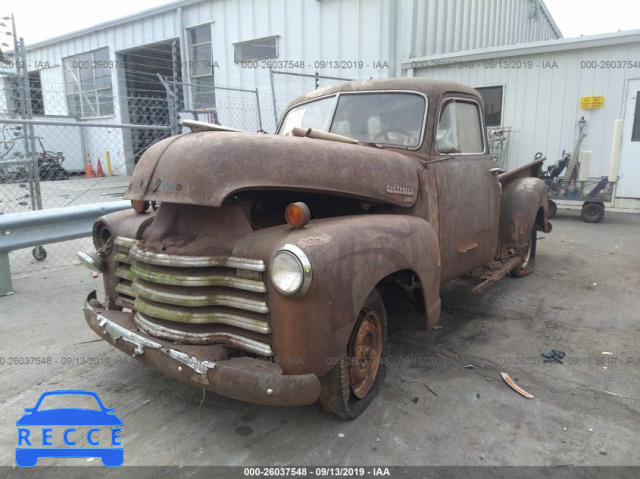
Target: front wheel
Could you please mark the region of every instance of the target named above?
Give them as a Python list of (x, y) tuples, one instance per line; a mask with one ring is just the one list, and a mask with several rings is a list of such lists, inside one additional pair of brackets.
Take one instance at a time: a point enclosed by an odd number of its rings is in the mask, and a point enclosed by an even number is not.
[(365, 410), (379, 391), (384, 381), (386, 373), (387, 351), (387, 320), (386, 313), (382, 299), (378, 291), (374, 289), (367, 298), (359, 314), (350, 338), (346, 353), (338, 359), (338, 363), (325, 375), (320, 378), (322, 389), (320, 397), (320, 402), (326, 411), (334, 414), (343, 419), (355, 419)]
[(554, 218), (557, 212), (557, 205), (553, 200), (549, 200), (548, 203), (548, 218), (550, 219)]

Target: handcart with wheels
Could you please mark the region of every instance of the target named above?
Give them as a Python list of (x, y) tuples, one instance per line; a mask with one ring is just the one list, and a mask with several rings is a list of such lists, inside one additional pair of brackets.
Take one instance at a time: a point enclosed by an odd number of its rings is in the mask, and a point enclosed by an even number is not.
[(591, 223), (598, 223), (605, 217), (605, 202), (612, 202), (613, 190), (615, 182), (609, 181), (608, 176), (604, 176), (599, 179), (589, 179), (585, 181), (568, 181), (563, 179), (542, 177), (549, 188), (549, 218), (553, 218), (557, 211), (557, 206), (556, 201), (559, 200), (571, 202), (582, 203), (581, 216), (584, 221)]
[[(585, 221), (591, 223), (599, 223), (605, 216), (605, 202), (612, 202), (615, 180), (611, 181), (606, 175), (599, 178), (587, 178), (577, 177), (581, 165), (571, 161), (571, 154), (563, 150), (561, 159), (554, 165), (548, 167), (547, 172), (542, 178), (549, 189), (548, 195), (549, 205), (549, 218), (553, 218), (557, 211), (557, 200), (582, 203), (581, 217)], [(562, 177), (560, 176), (565, 169), (571, 169)]]

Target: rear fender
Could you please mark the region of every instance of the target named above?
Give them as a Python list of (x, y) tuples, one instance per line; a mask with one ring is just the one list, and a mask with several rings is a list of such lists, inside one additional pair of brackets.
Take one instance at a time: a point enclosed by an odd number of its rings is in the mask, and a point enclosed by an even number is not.
[(417, 275), (422, 284), (427, 315), (426, 326), (431, 329), (439, 321), (440, 307), (439, 289), (440, 281), (440, 260), (437, 236), (429, 223), (417, 217), (388, 215), (362, 215), (364, 216), (335, 218), (313, 221), (302, 229), (292, 230), (286, 226), (257, 231), (244, 237), (234, 249), (234, 255), (257, 257), (259, 248), (266, 263), (274, 251), (285, 244), (292, 244), (302, 249), (311, 263), (312, 279), (309, 291), (303, 297), (293, 298), (279, 293), (267, 277), (268, 300), (272, 330), (272, 344), (279, 363), (286, 374), (297, 374), (301, 371), (322, 375), (328, 371), (345, 351), (356, 319), (367, 296), (383, 278), (398, 271), (411, 270)]
[(506, 253), (510, 248), (520, 255), (525, 254), (533, 226), (538, 231), (551, 232), (552, 227), (548, 220), (548, 200), (547, 196), (548, 188), (541, 179), (530, 177), (519, 177), (507, 182), (503, 187), (501, 202), (500, 225), (500, 231), (499, 235), (501, 252)]

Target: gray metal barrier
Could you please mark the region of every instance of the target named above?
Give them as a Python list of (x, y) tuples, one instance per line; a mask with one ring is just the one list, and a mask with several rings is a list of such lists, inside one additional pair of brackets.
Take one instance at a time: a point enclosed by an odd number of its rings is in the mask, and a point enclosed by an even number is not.
[(24, 213), (9, 214), (0, 216), (0, 297), (13, 292), (10, 271), (9, 252), (14, 250), (75, 239), (88, 236), (92, 233), (93, 224), (98, 217), (113, 212), (131, 208), (130, 200), (43, 210)]

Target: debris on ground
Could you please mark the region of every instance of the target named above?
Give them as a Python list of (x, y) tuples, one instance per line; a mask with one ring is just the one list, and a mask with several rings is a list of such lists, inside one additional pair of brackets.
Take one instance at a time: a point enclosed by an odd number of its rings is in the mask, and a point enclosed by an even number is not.
[(407, 382), (419, 382), (419, 380), (406, 376), (401, 375), (400, 378), (402, 381)]
[(474, 370), (477, 368), (475, 366), (471, 364), (468, 364), (464, 366), (465, 369)]
[(527, 398), (533, 398), (535, 397), (521, 388), (511, 379), (507, 373), (502, 372), (499, 374), (501, 374), (505, 382), (513, 389), (524, 397)]
[(425, 383), (422, 384), (430, 391), (430, 392), (436, 396), (438, 396), (438, 394)]
[(541, 355), (544, 359), (544, 363), (549, 362), (556, 361), (560, 363), (560, 364), (564, 364), (563, 363), (562, 359), (565, 357), (566, 353), (561, 351), (559, 351), (552, 349), (550, 353), (541, 353)]

